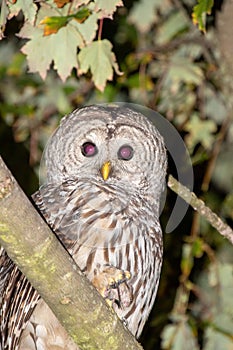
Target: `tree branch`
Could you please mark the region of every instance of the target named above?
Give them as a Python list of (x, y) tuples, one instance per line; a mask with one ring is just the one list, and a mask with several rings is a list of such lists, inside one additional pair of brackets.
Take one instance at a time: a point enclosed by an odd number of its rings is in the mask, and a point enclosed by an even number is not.
[(14, 262), (25, 275), (51, 309), (78, 346), (82, 349), (101, 349), (105, 350), (114, 349), (142, 349), (130, 332), (126, 329), (113, 311), (109, 309), (105, 301), (82, 273), (39, 214), (24, 194), (0, 157), (0, 243)]
[(218, 230), (218, 232), (226, 238), (233, 244), (233, 230), (225, 223), (208, 207), (207, 207), (203, 201), (197, 198), (197, 196), (186, 187), (182, 185), (171, 175), (169, 175), (168, 183), (168, 187), (177, 194), (188, 203), (192, 206), (194, 210), (195, 210), (209, 222), (214, 228)]

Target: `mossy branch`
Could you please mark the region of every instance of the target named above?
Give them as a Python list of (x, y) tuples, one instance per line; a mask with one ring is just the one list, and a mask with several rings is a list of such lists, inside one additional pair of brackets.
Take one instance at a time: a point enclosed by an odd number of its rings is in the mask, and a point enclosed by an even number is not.
[(0, 243), (11, 258), (25, 275), (52, 310), (56, 316), (78, 346), (82, 349), (101, 349), (105, 350), (114, 349), (130, 349), (134, 350), (142, 348), (129, 331), (125, 329), (123, 325), (114, 312), (110, 310), (104, 300), (82, 273), (47, 225), (20, 188), (0, 156)]
[(202, 200), (197, 198), (197, 196), (186, 187), (181, 184), (171, 175), (169, 175), (168, 183), (168, 187), (188, 203), (202, 216), (222, 235), (226, 238), (233, 244), (233, 230), (225, 223), (208, 207), (205, 204)]

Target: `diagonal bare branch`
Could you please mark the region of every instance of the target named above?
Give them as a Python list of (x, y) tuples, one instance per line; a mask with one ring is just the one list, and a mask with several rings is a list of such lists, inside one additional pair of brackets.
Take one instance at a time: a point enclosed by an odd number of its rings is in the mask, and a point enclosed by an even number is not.
[(78, 346), (82, 349), (100, 349), (104, 350), (115, 349), (143, 349), (131, 334), (123, 325), (114, 312), (109, 309), (104, 300), (82, 273), (39, 214), (24, 194), (0, 157), (0, 243), (11, 258), (25, 275), (52, 310), (56, 316)]
[(233, 244), (233, 231), (230, 226), (229, 226), (225, 223), (208, 207), (205, 204), (201, 199), (197, 198), (197, 196), (186, 187), (178, 182), (172, 175), (169, 175), (168, 183), (168, 187), (177, 194), (188, 203), (192, 206), (194, 210), (195, 210), (209, 222), (220, 234), (226, 238)]

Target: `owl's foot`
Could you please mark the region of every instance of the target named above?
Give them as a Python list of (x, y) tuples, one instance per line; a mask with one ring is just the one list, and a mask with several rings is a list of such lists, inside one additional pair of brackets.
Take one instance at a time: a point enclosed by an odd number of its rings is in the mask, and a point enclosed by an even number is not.
[(117, 307), (124, 309), (129, 306), (132, 301), (132, 293), (131, 286), (127, 283), (131, 277), (130, 272), (119, 269), (113, 266), (106, 265), (101, 271), (98, 271), (97, 270), (92, 282), (101, 295), (105, 298), (108, 304), (113, 308)]

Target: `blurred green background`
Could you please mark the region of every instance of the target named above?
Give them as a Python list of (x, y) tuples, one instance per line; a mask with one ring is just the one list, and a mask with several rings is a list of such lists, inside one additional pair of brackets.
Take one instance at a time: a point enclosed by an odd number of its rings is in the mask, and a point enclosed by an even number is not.
[[(0, 153), (27, 195), (31, 195), (39, 187), (38, 176), (39, 166), (44, 146), (63, 115), (82, 105), (106, 102), (129, 102), (144, 105), (159, 112), (173, 124), (181, 135), (189, 150), (194, 172), (194, 191), (214, 211), (231, 226), (233, 221), (233, 105), (233, 71), (231, 60), (233, 49), (233, 41), (225, 39), (232, 33), (232, 20), (229, 16), (229, 1), (215, 1), (210, 15), (206, 17), (206, 34), (201, 33), (192, 21), (192, 11), (197, 1), (191, 0), (141, 0), (137, 1), (125, 0), (124, 5), (118, 8), (112, 19), (104, 19), (101, 37), (111, 42), (122, 75), (115, 74), (112, 81), (108, 81), (105, 88), (102, 92), (95, 87), (90, 72), (78, 77), (75, 69), (64, 83), (52, 67), (44, 81), (37, 73), (28, 73), (26, 56), (19, 50), (27, 41), (16, 36), (24, 24), (24, 16), (21, 12), (6, 23), (5, 36), (0, 43)], [(217, 350), (233, 349), (233, 300), (232, 296), (233, 284), (233, 249), (229, 242), (193, 211), (189, 209), (181, 224), (174, 232), (164, 235), (164, 261), (160, 285), (155, 305), (140, 340), (145, 350), (158, 349), (192, 349)], [(175, 195), (168, 190), (166, 204), (161, 218), (162, 224), (165, 227), (174, 203)], [(171, 162), (168, 173), (176, 174)]]

